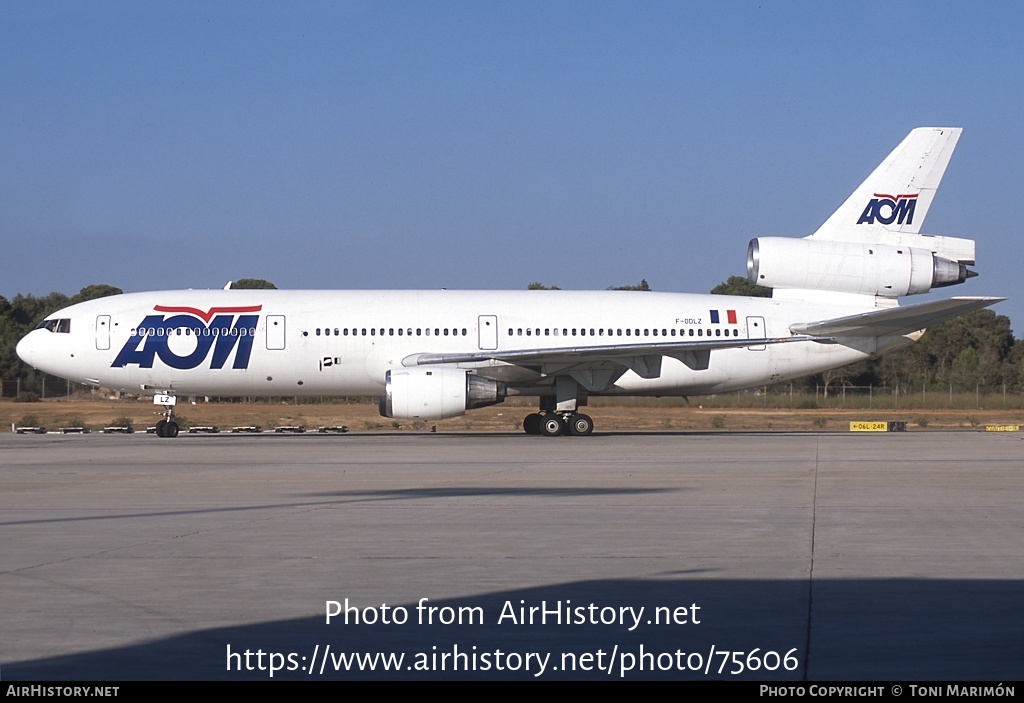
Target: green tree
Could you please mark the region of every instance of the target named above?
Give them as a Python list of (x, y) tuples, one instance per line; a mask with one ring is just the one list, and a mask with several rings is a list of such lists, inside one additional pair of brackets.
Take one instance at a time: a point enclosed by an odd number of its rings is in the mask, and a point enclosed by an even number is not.
[(70, 299), (69, 303), (74, 304), (104, 297), (122, 294), (123, 290), (117, 287), (106, 284), (93, 284), (84, 287), (74, 296)]
[(528, 290), (561, 290), (560, 287), (554, 285), (552, 286), (546, 286), (539, 282), (531, 282), (527, 287)]
[(244, 278), (232, 282), (231, 289), (253, 289), (262, 290), (277, 289), (276, 285), (264, 279)]
[(750, 282), (747, 278), (739, 276), (729, 276), (727, 280), (711, 289), (710, 293), (717, 295), (726, 295), (770, 298), (773, 291), (769, 288), (762, 287)]
[(608, 290), (640, 291), (649, 291), (651, 290), (645, 278), (635, 285), (613, 286), (608, 288)]
[(1024, 379), (1014, 372), (1013, 359), (1023, 356), (1020, 351), (1014, 356), (1015, 342), (1008, 318), (989, 310), (979, 310), (939, 324), (929, 329), (918, 342), (906, 348), (890, 353), (871, 363), (874, 377), (870, 382), (893, 386), (917, 386), (923, 384), (951, 384), (956, 388), (971, 390), (977, 385), (992, 385), (1004, 382), (1014, 384)]

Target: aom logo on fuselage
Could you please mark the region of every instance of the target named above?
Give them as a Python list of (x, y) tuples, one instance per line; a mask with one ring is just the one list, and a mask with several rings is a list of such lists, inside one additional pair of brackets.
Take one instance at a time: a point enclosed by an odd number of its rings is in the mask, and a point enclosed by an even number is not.
[(906, 194), (892, 195), (875, 193), (864, 210), (857, 224), (875, 224), (876, 220), (885, 225), (889, 225), (895, 222), (900, 225), (913, 223), (914, 210), (916, 205), (918, 194)]
[(222, 369), (234, 350), (234, 356), (231, 368), (244, 370), (248, 366), (259, 317), (258, 313), (263, 306), (214, 307), (204, 311), (196, 308), (164, 306), (156, 305), (153, 309), (159, 313), (171, 313), (170, 316), (159, 314), (146, 316), (119, 352), (110, 367), (123, 367), (134, 364), (142, 368), (152, 368), (156, 356), (167, 366), (177, 369), (194, 369), (202, 365), (212, 354), (209, 369)]

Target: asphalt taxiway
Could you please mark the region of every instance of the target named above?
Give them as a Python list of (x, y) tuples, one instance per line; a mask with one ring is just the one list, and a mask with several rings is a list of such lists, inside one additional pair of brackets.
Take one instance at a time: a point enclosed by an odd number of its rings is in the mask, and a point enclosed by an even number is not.
[[(784, 681), (849, 679), (1010, 681), (1024, 678), (1024, 443), (1021, 435), (964, 431), (869, 435), (832, 433), (645, 433), (549, 438), (510, 434), (361, 434), (322, 436), (58, 436), (0, 435), (0, 677), (7, 679), (241, 679), (292, 678), (754, 678)], [(326, 622), (331, 606), (343, 613)]]

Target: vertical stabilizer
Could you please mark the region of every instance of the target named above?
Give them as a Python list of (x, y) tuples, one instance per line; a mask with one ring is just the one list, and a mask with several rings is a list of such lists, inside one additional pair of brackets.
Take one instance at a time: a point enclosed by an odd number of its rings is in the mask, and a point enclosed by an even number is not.
[(963, 128), (935, 127), (915, 128), (810, 238), (825, 240), (869, 242), (885, 242), (888, 234), (918, 234)]

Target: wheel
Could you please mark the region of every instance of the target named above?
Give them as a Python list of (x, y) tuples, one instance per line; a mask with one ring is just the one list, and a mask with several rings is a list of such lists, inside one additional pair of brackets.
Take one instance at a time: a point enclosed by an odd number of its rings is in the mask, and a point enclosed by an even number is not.
[(590, 435), (593, 431), (594, 425), (592, 420), (588, 415), (582, 414), (574, 414), (570, 419), (568, 423), (568, 428), (571, 434), (575, 436), (583, 436)]
[(542, 417), (541, 430), (542, 434), (552, 437), (561, 435), (566, 431), (566, 426), (563, 420), (559, 415), (554, 414), (550, 414)]
[(156, 423), (155, 430), (155, 434), (159, 437), (166, 437), (165, 433), (167, 424), (167, 420), (161, 419)]
[(532, 413), (527, 415), (523, 422), (523, 428), (525, 433), (531, 435), (537, 435), (541, 433), (541, 428), (542, 416), (538, 413)]
[(164, 429), (164, 437), (170, 438), (174, 438), (178, 436), (179, 432), (179, 426), (174, 421), (168, 421)]

